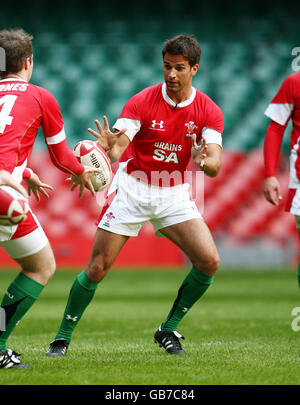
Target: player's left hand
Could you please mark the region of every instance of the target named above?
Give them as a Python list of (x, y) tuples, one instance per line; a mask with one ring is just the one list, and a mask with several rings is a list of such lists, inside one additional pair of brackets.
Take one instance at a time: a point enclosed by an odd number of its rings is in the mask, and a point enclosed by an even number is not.
[(203, 170), (205, 162), (205, 158), (207, 157), (207, 145), (205, 139), (203, 139), (201, 145), (198, 145), (196, 139), (196, 134), (192, 134), (191, 139), (192, 137), (192, 142), (191, 155), (195, 164), (201, 169), (199, 170)]
[(73, 183), (71, 187), (71, 191), (75, 191), (73, 190), (78, 186), (80, 186), (79, 194), (79, 198), (81, 198), (83, 194), (84, 188), (87, 188), (94, 197), (95, 195), (95, 191), (91, 181), (91, 177), (94, 173), (101, 172), (101, 168), (96, 168), (85, 166), (84, 167), (84, 172), (78, 176), (72, 175), (71, 177), (66, 179), (66, 182)]
[(38, 175), (33, 172), (32, 173), (31, 178), (25, 180), (27, 184), (27, 187), (29, 196), (33, 193), (38, 201), (40, 201), (40, 195), (39, 193), (43, 194), (46, 198), (49, 198), (49, 195), (45, 189), (52, 190), (53, 190), (53, 187), (45, 183), (41, 182), (38, 176)]

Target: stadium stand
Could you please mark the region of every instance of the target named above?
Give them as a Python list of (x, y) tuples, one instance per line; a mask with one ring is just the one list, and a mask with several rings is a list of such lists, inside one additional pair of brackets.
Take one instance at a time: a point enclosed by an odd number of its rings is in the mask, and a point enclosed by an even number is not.
[[(202, 58), (198, 75), (194, 79), (194, 86), (206, 93), (222, 107), (225, 119), (223, 166), (219, 176), (214, 179), (205, 178), (203, 187), (197, 189), (197, 196), (204, 196), (204, 202), (200, 202), (203, 215), (215, 236), (225, 238), (229, 234), (238, 241), (251, 241), (263, 238), (282, 245), (296, 243), (296, 233), (293, 216), (283, 213), (288, 184), (287, 154), (289, 150), (289, 137), (287, 133), (284, 139), (278, 174), (282, 184), (284, 200), (278, 208), (267, 203), (262, 196), (263, 171), (262, 148), (268, 120), (264, 115), (264, 111), (284, 77), (291, 73), (292, 47), (297, 45), (300, 29), (292, 8), (284, 13), (274, 6), (269, 10), (266, 5), (256, 2), (260, 6), (246, 11), (242, 4), (236, 6), (235, 12), (231, 13), (220, 1), (215, 9), (207, 4), (173, 2), (171, 11), (165, 2), (132, 2), (130, 14), (124, 1), (113, 4), (91, 1), (77, 1), (70, 5), (55, 0), (42, 2), (32, 1), (30, 5), (18, 4), (18, 14), (13, 13), (13, 5), (1, 6), (0, 23), (4, 28), (10, 20), (10, 26), (20, 25), (34, 34), (35, 68), (32, 82), (47, 88), (55, 95), (61, 106), (69, 144), (72, 148), (79, 140), (91, 138), (86, 128), (93, 125), (94, 119), (107, 115), (112, 125), (128, 98), (146, 86), (162, 81), (161, 64), (161, 45), (165, 39), (179, 32), (194, 33), (202, 46)], [(43, 180), (56, 188), (48, 202), (44, 198), (38, 205), (33, 198), (30, 203), (43, 224), (56, 251), (58, 263), (84, 262), (86, 256), (79, 247), (85, 239), (88, 252), (95, 230), (95, 222), (99, 213), (99, 204), (87, 194), (80, 200), (70, 193), (65, 183), (65, 176), (52, 166), (45, 151), (43, 137), (40, 133), (30, 164)], [(151, 225), (146, 224), (141, 231), (141, 238), (147, 238), (149, 252), (156, 246)], [(169, 264), (180, 263), (183, 259), (168, 245)], [(140, 242), (131, 242), (135, 253), (140, 249), (133, 244)], [(268, 19), (260, 16), (268, 10)], [(124, 254), (119, 263), (127, 263)], [(146, 262), (153, 264), (150, 253)], [(196, 170), (191, 162), (190, 171)], [(66, 245), (67, 239), (73, 242)]]

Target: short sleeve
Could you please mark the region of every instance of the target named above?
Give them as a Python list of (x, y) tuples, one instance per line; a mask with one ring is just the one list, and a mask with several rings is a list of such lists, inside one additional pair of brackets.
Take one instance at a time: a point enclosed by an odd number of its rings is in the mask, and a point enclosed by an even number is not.
[(264, 114), (271, 119), (277, 123), (281, 125), (286, 125), (291, 115), (294, 108), (294, 100), (292, 88), (292, 76), (288, 76), (282, 83), (277, 93), (269, 105)]
[(130, 99), (126, 102), (120, 115), (113, 127), (115, 129), (120, 130), (124, 128), (127, 128), (126, 134), (131, 141), (140, 129), (142, 124), (142, 110), (139, 95), (135, 95)]
[(140, 94), (137, 94), (129, 99), (124, 106), (120, 115), (119, 118), (127, 118), (140, 121), (142, 120), (142, 116), (141, 99)]
[(205, 115), (206, 120), (205, 121), (205, 127), (212, 129), (222, 134), (224, 130), (224, 119), (222, 111), (219, 106), (215, 104), (212, 100), (208, 100), (210, 101), (206, 104)]
[(121, 130), (126, 127), (126, 136), (130, 139), (128, 140), (132, 141), (134, 137), (139, 131), (141, 127), (140, 122), (139, 120), (136, 120), (128, 118), (118, 118), (116, 122), (113, 127), (113, 129), (117, 130)]
[(64, 124), (59, 105), (58, 104), (55, 98), (51, 93), (44, 89), (41, 89), (41, 96), (42, 118), (42, 127), (45, 139), (47, 144), (50, 145), (58, 144), (66, 139), (64, 128)]
[(219, 106), (215, 104), (212, 100), (208, 98), (206, 102), (205, 109), (205, 116), (204, 125), (202, 131), (202, 136), (206, 141), (206, 143), (214, 143), (218, 144), (222, 147), (222, 136), (224, 129), (224, 119), (222, 111)]

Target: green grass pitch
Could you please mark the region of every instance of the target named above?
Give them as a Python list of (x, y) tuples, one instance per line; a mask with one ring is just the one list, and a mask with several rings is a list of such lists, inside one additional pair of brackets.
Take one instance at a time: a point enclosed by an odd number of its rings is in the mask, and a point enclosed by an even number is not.
[[(153, 334), (170, 309), (180, 284), (189, 269), (176, 270), (112, 270), (100, 286), (75, 331), (66, 358), (49, 359), (45, 353), (58, 328), (70, 288), (78, 271), (58, 271), (33, 307), (15, 329), (8, 346), (23, 354), (22, 359), (34, 368), (30, 370), (0, 370), (0, 385), (39, 385), (203, 385), (246, 385), (250, 384), (267, 385), (300, 384), (300, 332), (292, 331), (292, 309), (300, 305), (300, 297), (295, 269), (265, 270), (241, 270), (220, 269), (213, 284), (202, 299), (194, 306), (181, 323), (179, 330), (186, 338), (182, 343), (187, 356), (171, 356), (153, 343)], [(16, 276), (16, 270), (0, 271), (1, 284), (0, 291), (1, 297), (11, 280)]]

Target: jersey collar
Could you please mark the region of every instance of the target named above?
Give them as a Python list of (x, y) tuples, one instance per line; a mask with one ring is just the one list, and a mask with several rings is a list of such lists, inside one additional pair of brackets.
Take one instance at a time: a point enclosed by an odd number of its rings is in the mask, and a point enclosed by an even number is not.
[(196, 94), (196, 90), (193, 86), (192, 89), (192, 93), (189, 99), (177, 104), (168, 96), (166, 89), (166, 85), (167, 84), (163, 83), (162, 88), (162, 95), (165, 101), (169, 104), (174, 107), (179, 108), (185, 107), (189, 105), (194, 101)]
[(0, 82), (13, 81), (21, 81), (27, 83), (28, 83), (27, 81), (19, 78), (15, 78), (11, 77), (12, 78), (1, 79)]

